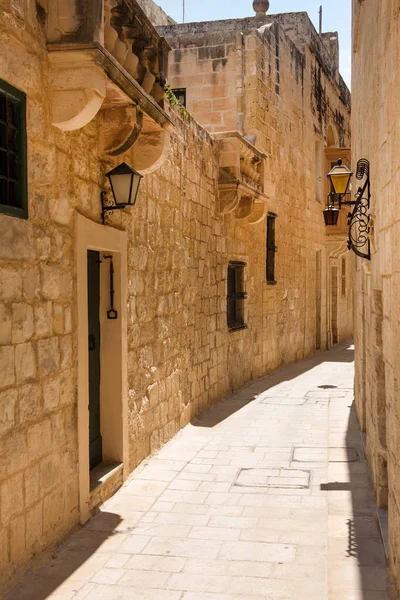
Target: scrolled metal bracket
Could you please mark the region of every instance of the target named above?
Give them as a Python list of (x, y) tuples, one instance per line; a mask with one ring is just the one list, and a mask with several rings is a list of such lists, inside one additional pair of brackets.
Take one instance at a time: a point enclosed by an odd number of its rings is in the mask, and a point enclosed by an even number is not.
[(102, 216), (102, 221), (103, 225), (106, 225), (107, 217), (108, 215), (112, 215), (115, 210), (118, 210), (126, 207), (123, 205), (119, 206), (114, 203), (113, 200), (109, 199), (106, 193), (107, 192), (102, 191), (101, 194)]
[(353, 210), (349, 215), (348, 222), (349, 229), (348, 240), (348, 248), (353, 251), (356, 255), (367, 260), (371, 260), (371, 230), (370, 219), (371, 221), (370, 206), (371, 195), (370, 190), (370, 164), (368, 160), (363, 158), (358, 161), (357, 166), (356, 179), (364, 182), (358, 189), (355, 198)]

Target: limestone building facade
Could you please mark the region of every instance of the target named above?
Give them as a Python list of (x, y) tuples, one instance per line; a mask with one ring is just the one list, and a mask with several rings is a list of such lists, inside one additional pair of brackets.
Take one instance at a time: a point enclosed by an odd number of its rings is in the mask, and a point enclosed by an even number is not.
[[(200, 412), (250, 380), (351, 336), (352, 299), (349, 262), (342, 225), (326, 233), (321, 213), (328, 190), (324, 175), (339, 155), (350, 161), (350, 95), (338, 72), (338, 41), (333, 34), (318, 36), (305, 13), (254, 17), (237, 21), (178, 26), (152, 5), (143, 10), (135, 0), (99, 0), (77, 3), (70, 0), (5, 0), (0, 7), (0, 424), (0, 577), (2, 586), (33, 557), (62, 538), (72, 528), (87, 521), (98, 504), (115, 491), (142, 460), (156, 450)], [(107, 213), (102, 224), (101, 193), (113, 198), (105, 174), (124, 161), (143, 175), (136, 206)], [(163, 90), (167, 80), (176, 91), (186, 89), (187, 113), (168, 103)], [(147, 14), (156, 18), (157, 31)]]
[(400, 73), (393, 65), (398, 63), (400, 48), (400, 5), (398, 1), (382, 2), (353, 0), (353, 88), (354, 98), (352, 122), (353, 130), (352, 159), (367, 158), (370, 163), (371, 194), (370, 225), (372, 256), (370, 261), (357, 259), (355, 270), (356, 403), (360, 425), (365, 434), (366, 449), (375, 489), (378, 508), (383, 524), (388, 517), (389, 536), (387, 546), (391, 568), (400, 590), (400, 526), (399, 429), (400, 425), (399, 396), (399, 344), (400, 336), (398, 304), (400, 277), (400, 250), (398, 240), (400, 225), (397, 208), (400, 179), (400, 107), (399, 103)]

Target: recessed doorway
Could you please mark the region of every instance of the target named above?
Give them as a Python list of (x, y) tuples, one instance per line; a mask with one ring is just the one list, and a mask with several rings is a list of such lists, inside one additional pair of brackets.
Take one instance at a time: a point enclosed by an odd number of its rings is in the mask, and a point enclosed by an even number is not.
[(88, 280), (88, 351), (89, 373), (89, 461), (91, 470), (102, 462), (102, 445), (101, 426), (100, 403), (100, 343), (101, 339), (100, 332), (100, 252), (91, 250), (88, 250), (87, 254)]

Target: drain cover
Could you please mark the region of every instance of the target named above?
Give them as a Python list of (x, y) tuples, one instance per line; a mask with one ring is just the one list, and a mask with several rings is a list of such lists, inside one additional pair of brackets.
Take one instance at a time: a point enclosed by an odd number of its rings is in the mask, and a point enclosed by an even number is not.
[(302, 406), (307, 402), (307, 398), (291, 398), (287, 397), (279, 398), (266, 397), (261, 399), (260, 403), (264, 404), (273, 405), (278, 405), (285, 406), (283, 405), (294, 406)]
[(337, 462), (346, 463), (357, 462), (359, 459), (359, 455), (357, 449), (352, 447), (347, 448), (345, 447), (298, 447), (294, 449), (293, 458), (293, 462), (309, 463), (328, 462)]
[(234, 484), (234, 486), (245, 487), (281, 488), (288, 489), (308, 489), (310, 484), (310, 471), (295, 469), (280, 468), (274, 469), (250, 468), (242, 468), (239, 472)]
[(313, 463), (318, 462), (328, 462), (328, 448), (319, 447), (298, 447), (294, 449), (293, 458), (293, 462), (302, 462), (304, 463), (309, 462)]
[(350, 448), (342, 447), (336, 447), (338, 448), (331, 447), (329, 450), (329, 462), (340, 462), (347, 463), (356, 462), (359, 460), (359, 456), (358, 452), (356, 448), (348, 447)]

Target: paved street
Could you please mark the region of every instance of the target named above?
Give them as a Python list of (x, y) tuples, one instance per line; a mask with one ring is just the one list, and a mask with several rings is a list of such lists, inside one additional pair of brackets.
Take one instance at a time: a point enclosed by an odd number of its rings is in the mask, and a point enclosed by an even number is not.
[(385, 560), (357, 424), (351, 408), (353, 397), (353, 351), (347, 344), (279, 371), (234, 394), (176, 436), (161, 452), (139, 468), (121, 490), (103, 506), (100, 514), (59, 548), (51, 562), (41, 571), (29, 576), (21, 586), (8, 595), (7, 600), (237, 600), (387, 600)]

